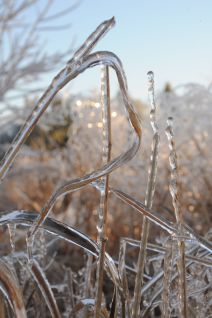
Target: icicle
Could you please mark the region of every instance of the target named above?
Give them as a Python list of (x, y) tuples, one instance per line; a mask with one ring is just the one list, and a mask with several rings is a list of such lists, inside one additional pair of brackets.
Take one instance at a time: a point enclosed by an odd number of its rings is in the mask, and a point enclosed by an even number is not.
[(11, 224), (7, 224), (8, 229), (9, 233), (10, 240), (11, 252), (14, 253), (15, 251), (15, 247), (16, 231), (16, 224), (10, 223)]
[[(100, 204), (99, 209), (98, 222), (97, 226), (98, 236), (97, 240), (100, 248), (100, 253), (98, 258), (97, 269), (97, 282), (95, 302), (95, 317), (98, 318), (100, 314), (101, 307), (102, 293), (103, 283), (104, 267), (104, 263), (106, 244), (107, 239), (106, 236), (106, 230), (108, 209), (109, 179), (109, 175), (102, 178), (102, 187), (100, 193)], [(101, 71), (101, 95), (102, 115), (103, 130), (102, 132), (103, 140), (102, 142), (103, 146), (102, 163), (105, 164), (109, 162), (111, 158), (111, 124), (110, 101), (110, 97), (109, 74), (109, 68), (106, 66), (102, 66)]]
[[(151, 156), (150, 163), (147, 186), (145, 201), (145, 206), (149, 209), (151, 209), (155, 190), (156, 177), (157, 173), (157, 166), (159, 146), (159, 134), (157, 125), (156, 120), (156, 107), (154, 93), (154, 74), (151, 70), (148, 74), (149, 88), (148, 88), (150, 104), (150, 121), (153, 131), (153, 136)], [(133, 304), (132, 309), (132, 317), (134, 318), (139, 317), (141, 298), (142, 297), (141, 292), (143, 284), (144, 267), (145, 263), (149, 229), (149, 221), (144, 215), (143, 220), (142, 231), (141, 235), (140, 248), (138, 257), (137, 268), (137, 273), (135, 281), (134, 296)]]
[[(180, 236), (183, 235), (183, 225), (182, 212), (180, 208), (179, 196), (178, 189), (178, 174), (177, 157), (175, 147), (173, 128), (173, 118), (169, 117), (167, 121), (167, 125), (166, 132), (169, 143), (170, 152), (169, 159), (171, 168), (171, 172), (170, 191), (172, 198), (177, 225)], [(179, 313), (180, 317), (187, 317), (187, 307), (186, 284), (186, 280), (185, 257), (185, 242), (177, 236), (176, 238), (178, 245), (178, 252), (179, 254), (177, 260), (177, 265), (179, 276), (179, 299), (180, 303), (179, 308)]]

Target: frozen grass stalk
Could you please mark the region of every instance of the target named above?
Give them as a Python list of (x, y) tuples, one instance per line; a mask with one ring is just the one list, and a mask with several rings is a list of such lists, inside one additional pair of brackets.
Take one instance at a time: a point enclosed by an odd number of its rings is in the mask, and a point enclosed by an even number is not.
[(19, 318), (25, 318), (27, 317), (25, 309), (24, 301), (21, 289), (18, 282), (16, 275), (14, 273), (14, 268), (10, 265), (2, 260), (0, 260), (0, 285), (1, 297), (3, 294), (2, 302), (3, 302), (5, 298), (5, 305), (6, 303), (6, 299), (9, 304), (14, 315), (14, 317)]
[[(179, 231), (172, 223), (164, 218), (159, 214), (149, 209), (141, 202), (135, 199), (129, 195), (117, 189), (111, 188), (110, 187), (110, 191), (113, 193), (120, 199), (124, 202), (129, 205), (140, 213), (145, 216), (151, 221), (159, 227), (163, 229), (169, 233), (170, 234), (176, 236), (180, 236)], [(212, 244), (206, 239), (200, 236), (196, 233), (190, 228), (187, 225), (183, 227), (187, 232), (187, 234), (186, 239), (195, 241), (195, 242), (205, 250), (206, 250), (210, 253), (212, 253)]]
[[(125, 314), (127, 318), (130, 318), (130, 297), (129, 293), (127, 277), (126, 268), (125, 257), (126, 259), (126, 246), (127, 240), (126, 242), (125, 238), (122, 238), (120, 242), (119, 254), (118, 267), (118, 271), (120, 276), (122, 288), (123, 290), (123, 297), (121, 297), (121, 305), (122, 315), (124, 315)], [(119, 305), (120, 297), (117, 297), (118, 299), (116, 306), (117, 312), (119, 308)]]
[[(145, 204), (149, 210), (151, 209), (155, 190), (155, 186), (157, 171), (158, 152), (159, 146), (159, 134), (157, 125), (156, 120), (156, 107), (154, 93), (154, 73), (150, 70), (147, 75), (148, 75), (148, 79), (149, 87), (148, 89), (150, 105), (150, 120), (154, 135), (153, 134), (152, 148), (148, 178), (147, 189), (146, 193)], [(138, 260), (137, 265), (137, 273), (135, 281), (134, 297), (132, 309), (132, 317), (135, 318), (139, 317), (140, 309), (141, 297), (142, 299), (141, 291), (143, 284), (143, 280), (144, 268), (146, 256), (146, 251), (148, 239), (149, 227), (149, 221), (144, 215), (143, 220), (142, 231), (140, 245)]]
[[(34, 235), (43, 223), (50, 212), (57, 199), (63, 195), (80, 189), (83, 187), (96, 181), (102, 177), (107, 175), (133, 158), (137, 152), (140, 146), (141, 136), (142, 132), (139, 118), (129, 100), (126, 77), (120, 60), (115, 54), (107, 51), (101, 51), (86, 55), (88, 52), (82, 45), (82, 52), (80, 54), (80, 60), (73, 58), (67, 63), (65, 68), (61, 70), (53, 80), (51, 84), (38, 103), (31, 114), (28, 121), (25, 124), (16, 138), (18, 141), (19, 147), (15, 144), (11, 147), (3, 162), (0, 172), (0, 176), (6, 173), (12, 161), (10, 153), (13, 153), (13, 146), (18, 150), (31, 131), (34, 127), (40, 117), (46, 109), (50, 102), (60, 89), (88, 68), (99, 65), (104, 65), (112, 67), (115, 70), (123, 98), (125, 108), (128, 114), (129, 120), (134, 130), (134, 141), (130, 148), (112, 160), (105, 164), (100, 168), (80, 178), (70, 180), (66, 182), (54, 192), (44, 206), (39, 216), (29, 231), (27, 237), (29, 250), (29, 258), (32, 253), (30, 251), (33, 245)], [(103, 23), (97, 28), (98, 33), (97, 35), (104, 33), (114, 24), (114, 18)], [(97, 40), (94, 32), (92, 35), (90, 40), (85, 42), (89, 49), (89, 51), (92, 47), (91, 42), (96, 44)]]
[[(109, 180), (109, 175), (107, 175), (101, 179), (102, 184), (100, 188), (100, 201), (97, 230), (98, 230), (98, 242), (100, 250), (97, 266), (97, 285), (95, 303), (95, 317), (100, 318), (102, 295), (103, 282), (104, 270), (104, 262), (106, 246), (107, 239), (106, 235), (106, 231), (108, 208)], [(109, 70), (108, 66), (101, 66), (101, 99), (103, 130), (102, 128), (103, 142), (103, 152), (102, 159), (104, 165), (109, 162), (111, 158), (111, 123), (110, 100)]]
[[(69, 268), (64, 268), (66, 272), (66, 276), (65, 276), (67, 283), (67, 288), (66, 305), (66, 311), (64, 317), (66, 318), (70, 317), (70, 312), (74, 309), (75, 305), (75, 295), (73, 285), (73, 274), (71, 269)], [(72, 315), (72, 318), (76, 318), (74, 312)]]
[[(163, 291), (163, 315), (167, 316), (177, 313), (177, 317), (187, 317), (186, 279), (186, 268), (193, 267), (191, 272), (195, 270), (196, 262), (201, 270), (201, 285), (198, 278), (193, 284), (198, 284), (198, 288), (192, 290), (188, 279), (188, 300), (197, 297), (198, 313), (205, 317), (210, 317), (205, 313), (210, 311), (210, 302), (206, 305), (210, 283), (209, 271), (212, 264), (209, 254), (212, 250), (209, 236), (205, 238), (199, 236), (183, 222), (178, 198), (177, 175), (177, 161), (173, 136), (172, 120), (169, 119), (167, 131), (170, 150), (171, 178), (170, 190), (172, 196), (176, 219), (176, 225), (152, 210), (152, 203), (154, 194), (157, 165), (159, 138), (155, 117), (154, 84), (153, 72), (149, 72), (149, 95), (151, 108), (150, 115), (151, 124), (154, 132), (150, 165), (145, 203), (140, 202), (122, 191), (109, 187), (109, 175), (118, 168), (132, 159), (139, 149), (141, 137), (141, 125), (128, 96), (127, 83), (121, 62), (115, 54), (107, 51), (90, 52), (100, 39), (114, 25), (114, 18), (102, 23), (88, 38), (53, 80), (51, 84), (35, 106), (30, 116), (16, 137), (0, 166), (0, 179), (2, 180), (13, 162), (21, 147), (56, 94), (69, 82), (89, 68), (103, 64), (102, 89), (103, 135), (103, 165), (98, 169), (77, 179), (67, 181), (52, 194), (40, 214), (24, 211), (0, 212), (0, 225), (8, 225), (10, 233), (11, 251), (8, 264), (3, 258), (0, 263), (0, 287), (1, 291), (0, 304), (3, 308), (0, 314), (2, 317), (11, 310), (20, 318), (37, 311), (38, 305), (25, 305), (16, 275), (19, 279), (22, 288), (26, 282), (33, 283), (35, 293), (43, 298), (40, 312), (45, 315), (41, 308), (48, 308), (52, 317), (69, 316), (78, 317), (80, 312), (86, 315), (85, 307), (92, 306), (92, 317), (109, 317), (107, 310), (101, 306), (104, 270), (113, 283), (115, 292), (112, 303), (111, 317), (133, 317), (146, 317), (157, 305), (162, 309), (161, 296)], [(137, 245), (140, 249), (137, 270), (125, 265), (126, 247), (126, 242), (135, 245), (135, 241), (128, 239), (123, 240), (120, 250), (119, 266), (117, 270), (114, 260), (105, 252), (106, 245), (107, 201), (109, 191), (129, 206), (144, 216), (142, 238)], [(56, 292), (62, 292), (65, 284), (53, 285), (48, 280), (48, 270), (55, 262), (54, 254), (48, 266), (44, 266), (51, 250), (47, 253), (45, 240), (41, 240), (38, 253), (32, 253), (34, 235), (40, 228), (63, 240), (80, 247), (90, 254), (85, 273), (82, 279), (83, 285), (76, 286), (75, 278), (70, 270), (63, 280), (68, 283), (64, 304), (64, 313), (56, 294), (51, 290), (56, 287)], [(73, 228), (48, 217), (51, 210), (57, 199), (61, 196), (89, 185), (97, 187), (100, 192), (100, 203), (98, 229), (98, 244), (87, 236)], [(132, 146), (111, 161), (110, 154), (111, 149), (109, 94), (109, 79), (108, 70), (109, 66), (115, 70), (128, 119), (134, 130), (134, 138)], [(31, 226), (27, 238), (28, 255), (31, 261), (28, 265), (23, 262), (20, 275), (13, 264), (22, 265), (22, 256), (27, 257), (24, 251), (19, 252), (15, 251), (15, 235), (19, 234), (19, 226), (18, 231), (14, 231), (16, 225)], [(147, 245), (149, 220), (168, 233), (169, 239), (167, 249), (152, 244)], [(158, 254), (147, 259), (159, 272), (144, 274), (145, 256), (147, 248)], [(131, 311), (130, 295), (128, 287), (128, 271), (136, 275), (134, 295), (132, 301), (133, 311)], [(93, 256), (98, 257), (97, 279), (96, 290), (92, 289), (93, 264), (90, 268)], [(140, 314), (141, 298), (147, 303)], [(187, 239), (191, 245), (185, 255), (185, 243)], [(166, 250), (164, 261), (164, 276), (160, 266)], [(192, 316), (200, 316), (193, 306), (192, 311)], [(178, 294), (175, 300), (175, 282), (177, 282)], [(143, 277), (148, 280), (144, 286)], [(87, 298), (78, 301), (82, 296)], [(188, 260), (185, 265), (185, 256)], [(95, 293), (96, 303), (93, 298)]]
[(31, 274), (36, 282), (38, 287), (41, 292), (50, 312), (52, 317), (55, 318), (61, 318), (57, 303), (48, 280), (47, 280), (46, 276), (44, 272), (36, 260), (32, 260), (31, 264), (29, 264), (28, 269)]
[(0, 294), (0, 317), (2, 318), (6, 318), (6, 314), (5, 309), (4, 299), (2, 294)]
[(173, 257), (174, 259), (173, 246), (173, 240), (171, 236), (170, 236), (167, 241), (165, 246), (166, 248), (166, 253), (164, 259), (164, 268), (163, 289), (162, 298), (163, 304), (162, 309), (163, 313), (163, 317), (169, 318), (171, 315), (170, 297), (171, 293), (170, 289), (171, 287), (172, 278), (174, 262)]
[(6, 154), (1, 162), (0, 167), (0, 183), (6, 175), (9, 169), (16, 157), (21, 147), (31, 133), (40, 118), (49, 105), (50, 103), (61, 88), (75, 77), (77, 76), (76, 72), (79, 67), (81, 63), (81, 59), (87, 55), (93, 48), (97, 43), (105, 34), (115, 23), (114, 17), (109, 20), (102, 22), (75, 53), (73, 57), (67, 63), (66, 67), (59, 72), (53, 79), (51, 83), (47, 89), (38, 101), (33, 110), (20, 130), (16, 136), (14, 140)]
[(83, 294), (85, 298), (89, 298), (91, 297), (92, 289), (92, 270), (93, 260), (93, 256), (90, 254), (87, 255), (87, 260), (85, 270), (85, 281), (84, 292)]
[(7, 224), (9, 235), (10, 239), (11, 251), (12, 253), (15, 252), (15, 243), (16, 229), (16, 225), (14, 224)]
[[(169, 143), (170, 152), (169, 159), (170, 164), (171, 168), (171, 176), (170, 187), (169, 187), (172, 198), (177, 226), (180, 236), (183, 235), (183, 223), (182, 212), (180, 206), (178, 186), (178, 174), (177, 157), (175, 147), (173, 128), (173, 118), (169, 117), (167, 121), (167, 125), (166, 132)], [(178, 249), (177, 266), (179, 276), (178, 280), (179, 286), (179, 317), (187, 317), (187, 308), (186, 285), (186, 279), (185, 256), (185, 241), (177, 236), (173, 238), (177, 240)]]

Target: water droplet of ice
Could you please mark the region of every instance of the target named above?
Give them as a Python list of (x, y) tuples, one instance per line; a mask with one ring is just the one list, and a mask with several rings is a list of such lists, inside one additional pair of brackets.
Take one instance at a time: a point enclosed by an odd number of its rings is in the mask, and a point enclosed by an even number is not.
[(147, 74), (149, 82), (150, 81), (154, 80), (154, 75), (153, 71), (149, 71)]

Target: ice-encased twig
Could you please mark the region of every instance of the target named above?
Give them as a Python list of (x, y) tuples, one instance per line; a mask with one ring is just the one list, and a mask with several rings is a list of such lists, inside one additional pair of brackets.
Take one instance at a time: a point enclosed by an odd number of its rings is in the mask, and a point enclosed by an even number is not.
[[(100, 191), (100, 202), (97, 227), (98, 235), (97, 241), (98, 241), (100, 251), (97, 264), (97, 280), (95, 302), (95, 317), (98, 318), (100, 314), (101, 309), (102, 295), (103, 282), (104, 268), (104, 261), (106, 246), (107, 237), (106, 236), (107, 217), (108, 211), (108, 206), (109, 184), (109, 174), (103, 177), (101, 181), (102, 185)], [(102, 163), (104, 164), (108, 163), (111, 159), (111, 144), (112, 146), (111, 137), (111, 123), (110, 100), (110, 91), (109, 74), (109, 70), (108, 66), (101, 66), (101, 96), (102, 118), (103, 127), (102, 132), (102, 142), (103, 146)]]
[[(170, 116), (167, 121), (167, 125), (166, 132), (169, 143), (170, 153), (169, 158), (171, 169), (171, 179), (169, 188), (172, 198), (176, 220), (177, 225), (180, 236), (183, 234), (183, 227), (182, 229), (183, 223), (182, 212), (180, 206), (178, 188), (178, 174), (177, 157), (175, 147), (173, 128), (173, 120)], [(186, 283), (186, 279), (185, 256), (185, 241), (177, 237), (178, 249), (179, 254), (177, 260), (177, 265), (179, 276), (179, 313), (180, 317), (187, 318), (187, 306)]]
[[(156, 107), (154, 93), (154, 73), (151, 71), (147, 73), (148, 77), (149, 87), (148, 87), (150, 106), (150, 120), (153, 131), (152, 152), (151, 150), (150, 166), (148, 172), (148, 178), (146, 194), (145, 201), (145, 206), (150, 209), (151, 209), (153, 203), (153, 199), (155, 190), (156, 177), (157, 173), (157, 166), (159, 146), (159, 134), (158, 127), (156, 121)], [(140, 309), (141, 298), (142, 298), (141, 292), (143, 284), (143, 278), (144, 268), (146, 256), (146, 250), (148, 238), (149, 228), (149, 221), (144, 215), (143, 220), (141, 238), (137, 266), (137, 273), (135, 281), (134, 295), (132, 309), (132, 317), (134, 318), (139, 317)]]

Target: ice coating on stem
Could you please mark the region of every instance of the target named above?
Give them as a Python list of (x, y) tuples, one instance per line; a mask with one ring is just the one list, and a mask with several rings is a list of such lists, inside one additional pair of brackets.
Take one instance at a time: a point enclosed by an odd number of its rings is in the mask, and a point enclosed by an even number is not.
[(68, 62), (65, 68), (63, 69), (56, 75), (47, 89), (41, 97), (35, 106), (33, 110), (20, 130), (16, 136), (12, 144), (2, 160), (0, 168), (0, 182), (4, 178), (17, 155), (20, 148), (30, 134), (34, 128), (36, 124), (54, 97), (63, 86), (76, 76), (75, 72), (77, 71), (81, 63), (80, 61), (82, 57), (86, 55), (98, 42), (101, 38), (115, 23), (115, 19), (113, 18), (106, 21), (101, 24), (97, 28), (88, 38), (74, 55), (74, 57), (70, 60)]
[(84, 298), (88, 298), (91, 297), (91, 289), (92, 283), (91, 285), (92, 270), (93, 260), (93, 256), (90, 254), (88, 254), (87, 257), (87, 259), (85, 271), (85, 285), (83, 294)]
[(35, 260), (32, 260), (32, 262), (30, 266), (28, 266), (28, 269), (36, 282), (37, 282), (37, 286), (38, 286), (48, 307), (52, 317), (55, 318), (60, 318), (61, 316), (53, 293), (49, 283), (46, 277), (44, 272), (39, 265)]
[(154, 134), (158, 133), (158, 128), (156, 120), (156, 109), (155, 96), (154, 89), (155, 91), (154, 84), (154, 73), (151, 71), (150, 70), (147, 74), (148, 82), (148, 96), (150, 104), (150, 121)]
[[(86, 235), (75, 229), (60, 222), (50, 218), (46, 218), (43, 224), (43, 228), (47, 231), (65, 240), (82, 248), (90, 253), (96, 257), (98, 256), (99, 252), (99, 248), (97, 244), (91, 239)], [(14, 211), (10, 212), (0, 212), (0, 225), (7, 224), (20, 224), (30, 227), (36, 219), (39, 213), (30, 212), (26, 211)], [(113, 283), (117, 286), (119, 285), (119, 276), (114, 262), (112, 258), (106, 252), (105, 257), (105, 269), (108, 274), (108, 276), (112, 279)]]
[(179, 282), (179, 301), (180, 299), (179, 311), (180, 317), (186, 318), (187, 316), (187, 288), (186, 275), (185, 256), (185, 242), (182, 240), (178, 240), (178, 254), (177, 265), (179, 276), (178, 280)]
[[(173, 118), (169, 117), (167, 121), (167, 125), (166, 132), (169, 143), (170, 152), (169, 159), (170, 164), (171, 168), (171, 174), (170, 187), (169, 187), (172, 198), (172, 202), (174, 207), (175, 214), (177, 226), (181, 237), (183, 235), (183, 231), (182, 224), (183, 226), (182, 212), (180, 206), (179, 196), (178, 189), (178, 173), (177, 156), (175, 148), (175, 145), (173, 129)], [(187, 301), (186, 278), (185, 255), (185, 243), (183, 239), (177, 238), (178, 251), (177, 266), (178, 271), (179, 275), (178, 281), (179, 285), (179, 317), (187, 317)]]
[(133, 158), (137, 152), (139, 148), (141, 139), (141, 127), (139, 118), (130, 102), (127, 89), (127, 85), (125, 76), (122, 65), (120, 61), (116, 55), (110, 52), (97, 52), (85, 57), (82, 62), (78, 70), (72, 75), (75, 77), (82, 72), (88, 68), (94, 66), (101, 64), (113, 67), (115, 71), (117, 76), (125, 107), (129, 117), (129, 120), (134, 130), (135, 138), (133, 145), (125, 152), (120, 155), (112, 160), (111, 160), (101, 168), (94, 171), (88, 174), (81, 178), (75, 179), (64, 183), (60, 188), (56, 190), (47, 202), (43, 208), (41, 212), (40, 216), (28, 233), (28, 241), (33, 240), (34, 235), (49, 213), (56, 201), (60, 196), (71, 192), (81, 188), (110, 173), (119, 167)]
[[(75, 304), (74, 294), (73, 283), (73, 274), (70, 268), (68, 270), (67, 268), (67, 273), (68, 289), (68, 305), (66, 310), (67, 318), (69, 315), (70, 311), (74, 308)], [(74, 314), (73, 317), (74, 318), (76, 318)], [(91, 254), (90, 256), (92, 257)]]
[[(122, 305), (122, 314), (126, 313), (126, 317), (129, 318), (130, 316), (130, 300), (128, 284), (126, 272), (126, 265), (125, 261), (126, 255), (126, 241), (123, 237), (120, 242), (119, 254), (118, 265), (118, 270), (120, 277), (121, 282), (123, 291), (123, 296), (121, 300)], [(118, 302), (116, 306), (118, 307)]]
[(70, 61), (68, 61), (69, 66), (70, 65), (81, 58), (82, 57), (90, 52), (99, 41), (115, 24), (115, 19), (113, 16), (112, 18), (101, 23), (96, 29), (87, 39), (74, 54)]
[[(104, 226), (105, 222), (104, 213), (105, 181), (110, 173), (131, 159), (135, 154), (139, 146), (141, 134), (141, 128), (137, 116), (130, 103), (128, 97), (126, 80), (120, 60), (112, 52), (98, 52), (89, 54), (93, 47), (112, 25), (113, 21), (104, 21), (97, 29), (77, 51), (72, 59), (68, 61), (66, 66), (55, 78), (47, 91), (42, 97), (23, 128), (18, 135), (11, 148), (11, 152), (7, 152), (6, 158), (0, 170), (0, 176), (3, 177), (14, 159), (19, 149), (24, 141), (30, 133), (52, 99), (64, 85), (78, 76), (88, 68), (103, 64), (104, 69), (111, 67), (115, 70), (120, 85), (125, 107), (128, 113), (130, 123), (133, 127), (135, 135), (135, 139), (133, 145), (125, 153), (121, 153), (118, 157), (112, 160), (106, 158), (106, 150), (103, 154), (103, 167), (82, 178), (67, 181), (62, 187), (55, 192), (48, 202), (41, 219), (36, 215), (34, 218), (25, 216), (21, 213), (13, 212), (7, 216), (0, 214), (0, 220), (9, 227), (19, 223), (23, 225), (30, 224), (36, 219), (27, 238), (29, 254), (31, 253), (31, 257), (30, 270), (33, 269), (34, 259), (32, 258), (33, 236), (39, 227), (39, 219), (40, 221), (40, 226), (67, 241), (82, 247), (85, 250), (96, 256), (100, 255), (105, 261), (101, 267), (102, 273), (104, 268), (115, 284), (116, 288), (120, 293), (125, 315), (132, 316), (129, 312), (129, 300), (126, 291), (125, 284), (117, 271), (112, 258), (103, 252), (104, 248), (100, 247), (89, 238), (71, 228), (50, 221), (47, 216), (58, 197), (66, 193), (77, 190), (89, 184), (96, 187), (100, 192), (102, 198), (99, 222), (98, 226), (100, 239), (98, 241), (99, 245), (105, 246)], [(195, 234), (187, 225), (183, 225), (181, 217), (180, 205), (177, 225), (171, 223), (164, 219), (158, 214), (154, 213), (149, 205), (153, 197), (154, 190), (149, 182), (146, 197), (145, 204), (135, 200), (122, 191), (108, 188), (122, 200), (145, 216), (145, 220), (150, 220), (171, 234), (174, 242), (176, 251), (174, 251), (173, 264), (178, 270), (175, 275), (171, 278), (171, 281), (179, 276), (180, 316), (186, 316), (186, 312), (184, 302), (186, 302), (185, 277), (185, 267), (193, 262), (210, 267), (212, 263), (207, 259), (201, 260), (202, 253), (186, 255), (185, 250), (185, 241), (187, 240), (198, 247), (202, 247), (208, 251), (211, 251), (211, 243)], [(149, 72), (149, 94), (151, 107), (150, 116), (151, 122), (154, 134), (158, 133), (155, 118), (154, 83), (154, 76), (153, 72)], [(161, 280), (159, 283), (159, 289), (151, 295), (151, 299), (145, 302), (144, 306), (146, 307), (142, 314), (146, 314), (156, 306), (159, 297), (161, 293)], [(148, 282), (142, 289), (142, 295), (157, 282), (162, 279), (161, 271), (159, 274), (153, 277), (146, 275)], [(87, 297), (81, 304), (95, 306), (95, 300)], [(133, 268), (127, 267), (125, 263), (121, 268), (125, 271), (129, 269), (133, 272)], [(151, 165), (154, 165), (152, 161), (156, 156), (152, 152)], [(185, 257), (190, 258), (191, 262), (185, 262)], [(194, 293), (200, 292), (199, 291), (189, 292), (189, 297)], [(65, 288), (61, 284), (57, 289)], [(166, 297), (170, 297), (168, 288)], [(141, 246), (146, 251), (145, 243)], [(144, 235), (147, 243), (147, 235)], [(130, 244), (136, 244), (131, 240)], [(104, 143), (109, 138), (105, 138)], [(148, 235), (148, 225), (146, 228)], [(13, 250), (13, 241), (11, 244)]]
[[(156, 107), (154, 93), (154, 74), (151, 70), (147, 73), (148, 81), (148, 93), (150, 104), (150, 121), (153, 131), (152, 149), (151, 153), (149, 170), (145, 201), (145, 206), (151, 210), (154, 195), (155, 191), (155, 187), (157, 171), (157, 167), (159, 147), (159, 138), (160, 140), (156, 118)], [(139, 317), (140, 310), (141, 296), (142, 298), (141, 292), (143, 284), (144, 264), (145, 266), (146, 252), (149, 229), (149, 223), (148, 219), (144, 215), (143, 219), (142, 230), (137, 266), (137, 273), (135, 281), (134, 295), (134, 299), (132, 309), (132, 317), (134, 318)]]
[(41, 211), (41, 215), (33, 225), (28, 234), (28, 251), (30, 258), (32, 255), (32, 251), (31, 251), (35, 234), (39, 227), (45, 219), (55, 202), (60, 196), (72, 191), (79, 189), (113, 171), (134, 157), (140, 146), (141, 134), (141, 128), (140, 121), (130, 102), (128, 95), (126, 78), (120, 61), (116, 55), (110, 52), (98, 52), (87, 55), (87, 54), (91, 49), (112, 25), (114, 21), (110, 20), (107, 24), (107, 21), (100, 26), (88, 39), (85, 43), (78, 51), (79, 58), (75, 58), (68, 61), (67, 66), (57, 74), (45, 92), (41, 97), (23, 126), (15, 138), (11, 146), (2, 161), (0, 169), (0, 180), (2, 180), (8, 171), (14, 160), (20, 148), (28, 137), (54, 97), (65, 85), (87, 69), (97, 65), (106, 65), (111, 67), (115, 70), (123, 97), (124, 105), (128, 114), (130, 122), (135, 132), (135, 139), (133, 145), (124, 153), (110, 161), (101, 168), (81, 178), (67, 182), (54, 193)]
[(42, 229), (40, 229), (39, 234), (39, 235), (36, 240), (36, 248), (38, 252), (37, 254), (37, 258), (39, 261), (39, 265), (40, 263), (42, 267), (45, 267), (46, 262), (47, 248), (45, 235), (45, 231)]
[(0, 294), (0, 317), (5, 318), (6, 318), (6, 309), (5, 306), (6, 308), (4, 301), (3, 294)]
[(167, 121), (167, 124), (166, 133), (169, 143), (169, 147), (170, 151), (169, 160), (171, 168), (171, 176), (170, 185), (169, 187), (172, 198), (173, 205), (175, 214), (175, 217), (178, 224), (182, 224), (182, 215), (180, 207), (179, 199), (178, 186), (177, 181), (178, 183), (178, 174), (177, 157), (175, 147), (174, 137), (173, 130), (173, 118), (169, 117)]
[[(97, 240), (100, 248), (100, 252), (97, 265), (97, 284), (95, 302), (95, 317), (98, 318), (100, 314), (101, 309), (102, 293), (103, 283), (104, 267), (104, 263), (106, 244), (106, 231), (108, 208), (109, 182), (109, 175), (107, 175), (102, 178), (102, 187), (100, 193), (100, 201), (97, 226), (98, 236)], [(109, 66), (101, 66), (101, 97), (102, 117), (102, 121), (103, 125), (102, 134), (103, 138), (102, 139), (103, 148), (102, 159), (102, 163), (105, 164), (109, 162), (111, 158), (111, 123), (110, 100), (110, 95), (109, 72)]]
[[(152, 280), (151, 280), (143, 287), (142, 292), (145, 293), (155, 284), (163, 277), (164, 273), (165, 272), (161, 271), (153, 277)], [(199, 247), (198, 246), (195, 246), (189, 251), (191, 254), (197, 251)], [(178, 272), (175, 271), (175, 274), (171, 276), (171, 281), (175, 280), (178, 276)], [(192, 266), (193, 261), (188, 261), (186, 264), (186, 268), (188, 268), (191, 264)], [(205, 257), (206, 256), (208, 252), (207, 251), (203, 251), (201, 254), (201, 257)], [(156, 296), (155, 293), (152, 297), (152, 301), (151, 299), (150, 304), (152, 304), (153, 300)], [(162, 288), (160, 290), (159, 294), (163, 292), (163, 285)], [(175, 256), (174, 263), (176, 263), (176, 258)], [(158, 290), (157, 293), (158, 295)]]
[(8, 225), (8, 230), (10, 239), (11, 251), (12, 253), (15, 252), (15, 241), (16, 229), (16, 225), (14, 224), (8, 224), (7, 227)]
[(172, 279), (172, 274), (174, 262), (173, 261), (173, 242), (172, 237), (169, 237), (167, 241), (165, 246), (166, 248), (166, 253), (164, 259), (164, 264), (163, 291), (162, 295), (163, 307), (163, 316), (168, 318), (171, 316), (170, 297), (170, 290)]
[[(145, 216), (151, 221), (166, 231), (170, 234), (177, 237), (177, 236), (180, 237), (179, 229), (173, 224), (169, 221), (165, 219), (159, 214), (149, 209), (141, 202), (135, 199), (129, 195), (117, 189), (111, 188), (110, 187), (110, 191), (113, 193), (124, 202), (129, 205), (140, 213)], [(212, 253), (212, 244), (204, 238), (195, 233), (186, 225), (187, 226), (183, 226), (183, 228), (186, 232), (188, 236), (183, 238), (188, 240), (190, 239), (196, 241), (197, 244), (210, 253)]]

